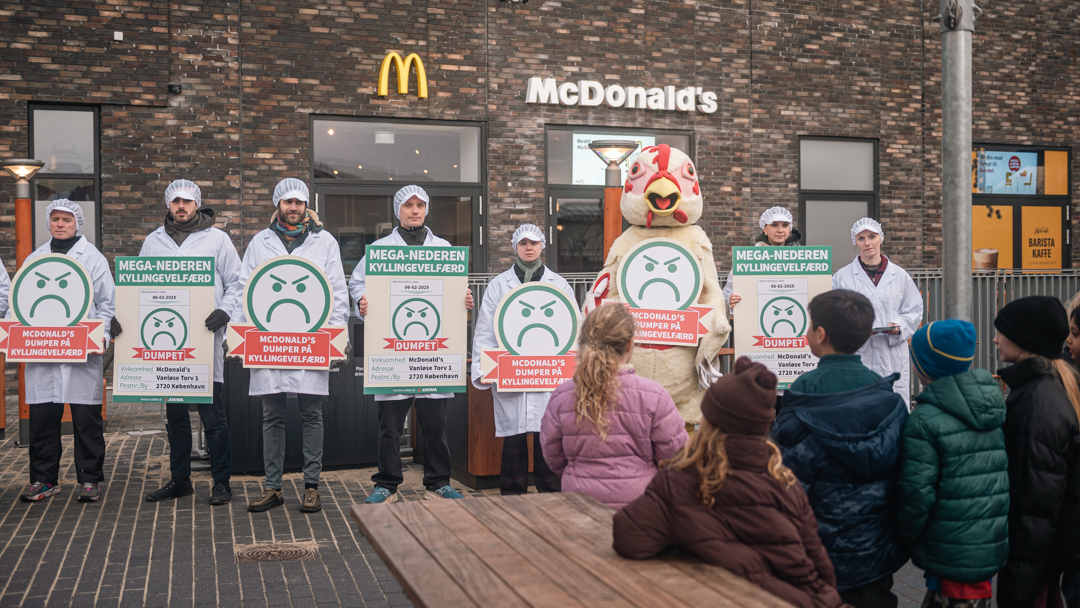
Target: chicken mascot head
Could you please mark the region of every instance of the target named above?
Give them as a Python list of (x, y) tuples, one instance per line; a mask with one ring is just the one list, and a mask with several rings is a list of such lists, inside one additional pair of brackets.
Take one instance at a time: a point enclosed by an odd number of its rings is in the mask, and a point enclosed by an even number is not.
[(621, 213), (630, 226), (612, 245), (602, 270), (586, 301), (586, 313), (604, 300), (629, 301), (620, 293), (616, 278), (627, 254), (644, 241), (661, 238), (677, 241), (695, 260), (702, 278), (700, 294), (693, 306), (714, 308), (713, 314), (703, 323), (708, 331), (695, 346), (670, 346), (637, 342), (632, 361), (638, 374), (661, 383), (668, 390), (686, 423), (694, 424), (700, 421), (700, 402), (705, 389), (716, 378), (715, 359), (731, 330), (713, 256), (712, 246), (704, 230), (695, 224), (702, 214), (703, 202), (695, 166), (686, 154), (665, 144), (645, 148), (628, 168), (621, 201)]

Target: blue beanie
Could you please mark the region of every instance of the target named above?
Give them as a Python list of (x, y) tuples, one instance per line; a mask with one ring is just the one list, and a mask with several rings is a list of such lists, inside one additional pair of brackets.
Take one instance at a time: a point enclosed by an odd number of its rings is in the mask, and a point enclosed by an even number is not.
[(942, 377), (960, 374), (969, 370), (976, 349), (977, 333), (975, 327), (969, 322), (953, 319), (936, 321), (922, 327), (915, 333), (911, 340), (910, 352), (912, 361), (921, 374), (932, 380), (936, 380)]

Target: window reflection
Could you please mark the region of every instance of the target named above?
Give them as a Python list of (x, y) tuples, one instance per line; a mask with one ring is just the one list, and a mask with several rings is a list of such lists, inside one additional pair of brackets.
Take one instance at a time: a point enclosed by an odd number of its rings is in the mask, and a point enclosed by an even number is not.
[(603, 267), (603, 200), (588, 198), (558, 198), (557, 219), (558, 267), (559, 273), (586, 272), (595, 272)]
[(316, 120), (314, 126), (315, 178), (340, 180), (474, 183), (479, 181), (479, 127), (399, 123), (379, 123), (362, 121)]

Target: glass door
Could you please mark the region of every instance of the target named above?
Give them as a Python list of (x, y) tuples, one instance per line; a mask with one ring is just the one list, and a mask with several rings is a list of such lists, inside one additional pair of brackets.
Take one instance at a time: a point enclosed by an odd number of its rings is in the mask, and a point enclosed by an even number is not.
[(603, 205), (603, 188), (569, 188), (563, 189), (551, 188), (548, 199), (549, 206), (548, 225), (549, 251), (546, 256), (546, 264), (558, 273), (596, 273), (603, 267), (604, 218)]

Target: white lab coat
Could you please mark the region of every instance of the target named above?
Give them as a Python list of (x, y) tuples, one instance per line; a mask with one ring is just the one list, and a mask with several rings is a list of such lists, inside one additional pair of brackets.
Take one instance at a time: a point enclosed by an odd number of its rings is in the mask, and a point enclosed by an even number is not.
[(0, 288), (0, 317), (6, 318), (9, 301), (10, 283), (10, 279), (2, 260), (0, 260)]
[[(481, 370), (481, 351), (498, 348), (494, 325), (494, 315), (499, 304), (508, 292), (521, 284), (513, 267), (494, 278), (487, 287), (475, 324), (471, 375), (473, 385), (480, 390), (493, 390), (496, 437), (504, 437), (530, 432), (538, 434), (551, 392), (503, 392), (489, 384), (480, 384)], [(565, 279), (545, 266), (540, 282), (552, 284), (562, 290), (572, 301), (576, 301), (574, 290)]]
[[(307, 259), (323, 269), (329, 280), (334, 300), (328, 325), (347, 326), (349, 314), (349, 297), (343, 271), (338, 242), (328, 231), (321, 230), (309, 233), (301, 245), (292, 251), (292, 255)], [(328, 395), (328, 370), (287, 370), (252, 368), (250, 372), (249, 395), (256, 396), (285, 393), (295, 393), (317, 395)], [(268, 227), (255, 235), (247, 247), (241, 265), (239, 280), (241, 291), (255, 268), (268, 259), (289, 254), (278, 235)], [(234, 310), (229, 312), (233, 323), (246, 323), (246, 317), (239, 298)]]
[(875, 334), (857, 351), (865, 365), (883, 377), (899, 372), (901, 377), (894, 385), (894, 391), (902, 395), (910, 410), (910, 367), (908, 341), (919, 327), (922, 321), (924, 307), (922, 297), (915, 284), (907, 272), (890, 260), (877, 286), (871, 280), (857, 258), (834, 274), (832, 280), (832, 288), (855, 291), (867, 297), (873, 305), (875, 315), (873, 326), (879, 328), (895, 322), (901, 329), (900, 335)]
[[(60, 403), (70, 403), (88, 405), (100, 403), (102, 399), (103, 359), (101, 354), (88, 354), (86, 363), (27, 363), (25, 368), (26, 400), (27, 404)], [(104, 324), (104, 347), (111, 341), (110, 323), (115, 311), (115, 283), (107, 260), (84, 236), (66, 253), (85, 267), (92, 281), (94, 292), (93, 301), (87, 313), (87, 319), (101, 320)], [(37, 257), (51, 253), (51, 238), (28, 256), (24, 264)], [(11, 319), (12, 311), (8, 310), (5, 316)]]
[[(366, 272), (365, 268), (366, 260), (366, 254), (355, 267), (349, 282), (349, 291), (356, 304), (354, 310), (362, 322), (364, 317), (359, 314), (358, 304), (365, 291)], [(448, 399), (453, 397), (453, 393), (432, 393), (428, 394), (375, 394), (375, 401), (401, 400), (414, 398)], [(395, 227), (389, 235), (373, 242), (372, 245), (398, 246), (408, 246), (398, 232), (399, 228)], [(427, 233), (423, 247), (449, 247), (453, 246), (447, 241), (434, 235), (430, 228), (425, 227)]]
[[(162, 226), (146, 237), (139, 255), (143, 257), (171, 257), (202, 256), (215, 258), (215, 309), (221, 309), (232, 317), (232, 311), (239, 306), (243, 287), (239, 280), (240, 258), (228, 234), (216, 227), (212, 227), (189, 234), (179, 247)], [(227, 328), (223, 327), (214, 334), (214, 355), (213, 382), (223, 382), (224, 354), (222, 346)], [(192, 324), (196, 331), (202, 331), (205, 326), (202, 319), (192, 319)]]

